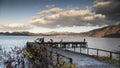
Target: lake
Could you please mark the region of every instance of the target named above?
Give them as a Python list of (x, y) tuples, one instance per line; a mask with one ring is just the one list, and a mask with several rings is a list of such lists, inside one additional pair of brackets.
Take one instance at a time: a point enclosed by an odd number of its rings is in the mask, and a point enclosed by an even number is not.
[[(119, 51), (120, 47), (120, 38), (99, 38), (87, 37), (74, 37), (72, 36), (68, 37), (54, 36), (0, 36), (0, 46), (3, 46), (1, 47), (7, 51), (10, 51), (12, 49), (10, 48), (16, 46), (20, 47), (24, 47), (25, 46), (27, 41), (33, 41), (37, 38), (40, 37), (44, 37), (45, 39), (45, 41), (50, 41), (48, 40), (53, 39), (55, 41), (62, 41), (60, 40), (67, 41), (83, 41), (84, 38), (85, 38), (88, 43), (88, 47), (102, 49), (110, 51), (115, 51), (113, 52)], [(89, 53), (97, 53), (93, 51), (92, 51)], [(81, 51), (78, 49), (80, 48), (76, 49), (77, 51)], [(83, 51), (85, 52), (84, 49)], [(72, 48), (71, 50), (73, 50)]]
[[(103, 49), (111, 51), (119, 51), (120, 47), (119, 48), (120, 42), (120, 38), (99, 38), (87, 37), (72, 37), (74, 36), (67, 37), (53, 36), (0, 36), (0, 46), (3, 46), (1, 47), (7, 51), (9, 51), (12, 49), (10, 48), (16, 46), (20, 47), (24, 47), (25, 46), (27, 41), (33, 41), (37, 38), (44, 37), (45, 39), (45, 41), (50, 41), (48, 40), (53, 39), (55, 41), (62, 41), (60, 40), (67, 41), (83, 41), (84, 38), (85, 38), (88, 43), (88, 47), (94, 48)], [(0, 68), (3, 68), (4, 66), (2, 61), (0, 61)], [(77, 51), (80, 51), (78, 47), (78, 50), (76, 48), (76, 52)], [(92, 52), (95, 53), (94, 51), (89, 52), (92, 53)], [(85, 52), (85, 50), (82, 51)], [(72, 50), (74, 49), (69, 49)], [(106, 53), (105, 55), (107, 55)]]
[(120, 42), (120, 38), (99, 38), (87, 37), (82, 38), (84, 37), (75, 37), (71, 36), (72, 37), (67, 37), (53, 36), (0, 36), (0, 44), (2, 47), (3, 48), (7, 49), (5, 50), (10, 50), (10, 47), (18, 46), (21, 47), (22, 47), (27, 44), (25, 43), (28, 41), (33, 41), (37, 38), (40, 37), (44, 37), (45, 39), (45, 41), (49, 41), (49, 39), (53, 39), (55, 41), (62, 41), (60, 40), (67, 41), (83, 41), (84, 38), (85, 38), (88, 43), (88, 47), (96, 48), (103, 49), (111, 51), (119, 51)]

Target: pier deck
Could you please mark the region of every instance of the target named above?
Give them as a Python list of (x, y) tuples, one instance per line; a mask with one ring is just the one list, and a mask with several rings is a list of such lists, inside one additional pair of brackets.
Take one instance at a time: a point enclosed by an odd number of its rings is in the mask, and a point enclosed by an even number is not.
[[(76, 64), (78, 68), (117, 68), (115, 67), (114, 67), (107, 63), (97, 60), (94, 58), (84, 55), (78, 54), (71, 52), (60, 49), (47, 46), (46, 45), (47, 50), (51, 50), (50, 51), (52, 50), (55, 54), (56, 52), (67, 57), (73, 58), (72, 59), (72, 63)], [(37, 46), (39, 47), (42, 43), (29, 42), (26, 44)], [(53, 43), (48, 43), (51, 44)], [(55, 42), (54, 44), (56, 44)], [(46, 44), (47, 44), (47, 43), (46, 42)], [(80, 44), (81, 44), (81, 43), (80, 42)], [(84, 42), (84, 44), (85, 44), (85, 43)]]

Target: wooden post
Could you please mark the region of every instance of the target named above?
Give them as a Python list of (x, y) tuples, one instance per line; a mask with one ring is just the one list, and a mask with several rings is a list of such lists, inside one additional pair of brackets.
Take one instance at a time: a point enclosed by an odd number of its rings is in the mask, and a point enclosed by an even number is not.
[(59, 54), (57, 54), (57, 64), (59, 64)]
[(74, 51), (75, 53), (75, 45), (73, 43)]
[(80, 48), (80, 54), (81, 52), (81, 46)]
[(77, 44), (75, 44), (75, 48), (77, 48)]
[(75, 45), (74, 47), (74, 53), (75, 51)]
[(65, 47), (67, 47), (65, 43), (64, 46), (65, 50), (67, 50), (67, 48)]
[(82, 43), (80, 46), (80, 54), (81, 52)]
[(69, 58), (71, 65), (73, 63), (72, 60), (72, 58)]
[(59, 48), (61, 48), (61, 42), (59, 45)]
[(97, 50), (97, 58), (98, 56), (98, 48)]
[(72, 48), (74, 48), (73, 44), (72, 43)]
[(87, 55), (89, 55), (89, 48), (87, 48)]
[(112, 59), (112, 52), (110, 52), (110, 59)]
[(120, 53), (118, 57), (119, 57), (119, 65), (120, 63)]
[(70, 44), (68, 44), (68, 48), (70, 48)]
[(52, 51), (50, 51), (50, 60), (52, 61), (53, 60), (52, 57)]

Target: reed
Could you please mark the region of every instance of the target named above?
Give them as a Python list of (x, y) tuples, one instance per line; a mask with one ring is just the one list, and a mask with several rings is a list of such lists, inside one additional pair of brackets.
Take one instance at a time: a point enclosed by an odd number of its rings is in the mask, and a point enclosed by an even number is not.
[(46, 46), (45, 48), (44, 45), (39, 46), (41, 47), (33, 46), (26, 46), (22, 48), (14, 46), (16, 47), (10, 49), (12, 50), (8, 52), (4, 51), (3, 50), (3, 55), (2, 59), (4, 63), (4, 67), (7, 68), (77, 68), (75, 64), (68, 62), (66, 61), (70, 59), (65, 59), (67, 58), (57, 53), (53, 53), (52, 51), (47, 50)]

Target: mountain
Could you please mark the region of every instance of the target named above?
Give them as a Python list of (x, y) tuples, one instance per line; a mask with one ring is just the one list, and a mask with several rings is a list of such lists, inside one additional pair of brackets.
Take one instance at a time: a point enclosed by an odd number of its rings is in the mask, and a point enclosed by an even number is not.
[(62, 36), (62, 35), (66, 36), (64, 35), (69, 35), (70, 32), (62, 32), (50, 31), (52, 32), (43, 33), (44, 35), (49, 36), (53, 36), (57, 35)]
[(113, 37), (120, 38), (120, 25), (110, 25), (112, 26), (107, 26), (102, 28), (96, 29), (88, 32), (80, 33), (66, 32), (55, 32), (55, 31), (44, 33), (38, 33), (24, 32), (15, 32), (9, 33), (11, 32), (7, 32), (3, 33), (5, 32), (0, 32), (0, 35), (11, 35), (15, 36), (13, 35), (18, 36), (75, 36), (88, 37)]
[(83, 36), (87, 37), (85, 36), (90, 37), (119, 37), (120, 39), (120, 25), (110, 25), (112, 26), (108, 26), (101, 28), (97, 29), (87, 32), (81, 33), (78, 35)]
[(10, 35), (17, 36), (38, 36), (43, 34), (41, 33), (37, 33), (25, 32), (11, 32), (13, 33), (7, 32), (0, 32), (0, 35), (5, 35), (10, 36), (8, 35), (12, 36)]

